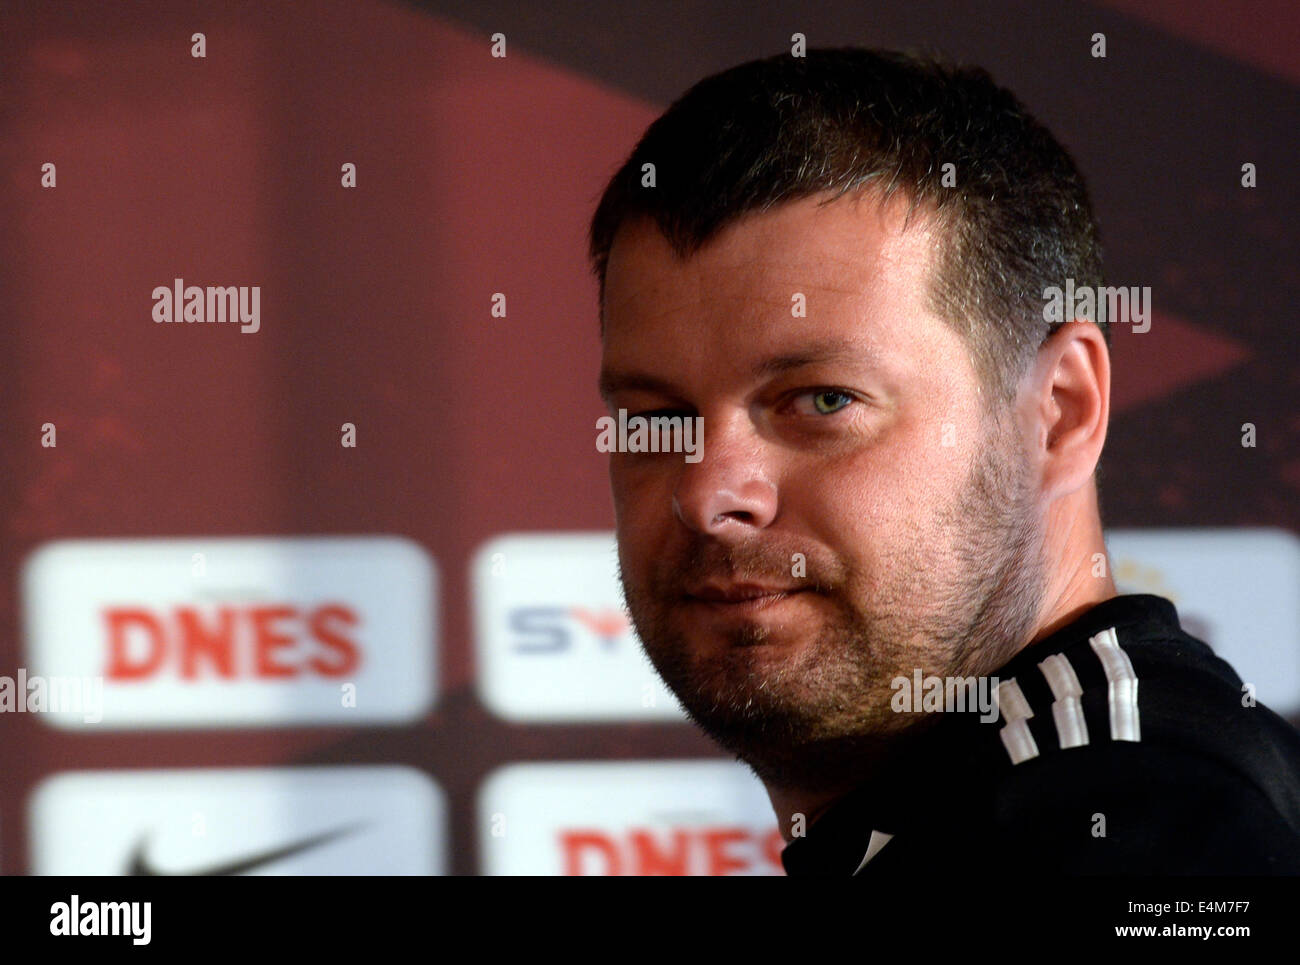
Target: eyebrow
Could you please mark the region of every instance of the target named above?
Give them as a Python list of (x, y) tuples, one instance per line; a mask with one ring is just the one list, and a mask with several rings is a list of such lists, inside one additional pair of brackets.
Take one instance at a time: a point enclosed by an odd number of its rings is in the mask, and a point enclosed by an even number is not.
[[(759, 362), (753, 368), (753, 377), (756, 381), (790, 372), (809, 365), (850, 362), (876, 362), (876, 355), (859, 344), (842, 338), (833, 338), (819, 341), (792, 352), (770, 357)], [(607, 399), (616, 392), (642, 390), (672, 396), (682, 395), (678, 388), (664, 379), (644, 373), (631, 371), (603, 370), (599, 378), (598, 387), (601, 397)]]
[(875, 355), (860, 345), (845, 339), (833, 338), (819, 341), (793, 352), (765, 359), (756, 365), (753, 372), (755, 380), (778, 375), (809, 365), (830, 363), (861, 362), (865, 359), (870, 362), (875, 360)]
[(603, 370), (598, 381), (598, 388), (601, 398), (608, 400), (613, 394), (623, 391), (635, 391), (639, 390), (667, 395), (678, 395), (677, 390), (672, 384), (662, 379), (647, 374), (636, 372), (622, 372), (610, 370)]

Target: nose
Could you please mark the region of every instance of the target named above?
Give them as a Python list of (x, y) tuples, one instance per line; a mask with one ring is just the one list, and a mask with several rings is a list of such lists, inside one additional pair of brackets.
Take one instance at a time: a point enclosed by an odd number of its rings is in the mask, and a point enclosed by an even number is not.
[(777, 489), (766, 470), (761, 441), (752, 437), (744, 438), (742, 429), (728, 435), (720, 431), (719, 420), (714, 419), (709, 427), (715, 431), (703, 447), (700, 462), (685, 464), (673, 496), (673, 510), (678, 519), (689, 528), (703, 534), (724, 538), (742, 538), (771, 524), (777, 513)]

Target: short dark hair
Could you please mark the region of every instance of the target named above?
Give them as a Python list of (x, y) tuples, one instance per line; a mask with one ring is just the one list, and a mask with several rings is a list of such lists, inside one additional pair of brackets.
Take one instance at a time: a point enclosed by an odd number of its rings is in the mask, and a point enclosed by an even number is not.
[[(938, 54), (838, 48), (807, 50), (805, 57), (784, 54), (744, 63), (698, 82), (654, 121), (605, 189), (591, 222), (589, 254), (599, 281), (603, 307), (607, 260), (619, 226), (630, 219), (651, 218), (680, 257), (688, 257), (742, 215), (830, 190), (833, 200), (855, 189), (875, 188), (883, 202), (900, 190), (912, 200), (907, 219), (919, 208), (933, 216), (946, 243), (937, 257), (929, 294), (932, 310), (965, 337), (982, 378), (1006, 400), (1042, 342), (1061, 325), (1043, 320), (1044, 288), (1073, 280), (1076, 287), (1103, 285), (1099, 236), (1084, 181), (1069, 154), (1009, 91), (997, 85), (984, 69), (953, 64)], [(642, 187), (645, 163), (655, 164), (656, 186)], [(944, 186), (945, 174), (955, 177), (955, 186)]]

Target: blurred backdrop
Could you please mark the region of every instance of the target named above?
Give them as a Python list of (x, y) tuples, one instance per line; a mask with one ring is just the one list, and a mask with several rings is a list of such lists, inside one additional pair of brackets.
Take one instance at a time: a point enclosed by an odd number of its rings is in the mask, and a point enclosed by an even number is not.
[[(641, 657), (620, 603), (604, 457), (595, 450), (596, 289), (585, 262), (585, 228), (602, 188), (649, 121), (698, 78), (745, 60), (787, 50), (796, 31), (811, 45), (932, 46), (992, 70), (1059, 136), (1087, 175), (1103, 230), (1109, 284), (1151, 286), (1155, 317), (1143, 335), (1119, 326), (1102, 506), (1121, 588), (1165, 594), (1276, 711), (1300, 720), (1300, 445), (1295, 132), (1300, 125), (1300, 13), (1293, 3), (829, 1), (577, 4), (371, 0), (3, 3), (0, 30), (0, 511), (0, 872), (91, 874), (340, 873), (779, 874), (780, 836), (760, 785), (692, 728)], [(226, 324), (183, 322), (185, 304), (230, 312)]]

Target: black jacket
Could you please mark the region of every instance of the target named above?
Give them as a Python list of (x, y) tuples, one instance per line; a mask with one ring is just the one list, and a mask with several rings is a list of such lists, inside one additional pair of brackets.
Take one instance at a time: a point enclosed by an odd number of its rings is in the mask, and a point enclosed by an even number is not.
[[(781, 858), (788, 874), (852, 875), (947, 874), (1300, 874), (1300, 732), (1252, 698), (1233, 669), (1180, 627), (1174, 605), (1159, 596), (1129, 595), (1105, 601), (1065, 628), (1022, 651), (998, 672), (1001, 715), (996, 722), (982, 724), (977, 713), (947, 713), (903, 759), (833, 805), (785, 848)], [(1011, 719), (1030, 713), (1018, 726)]]

